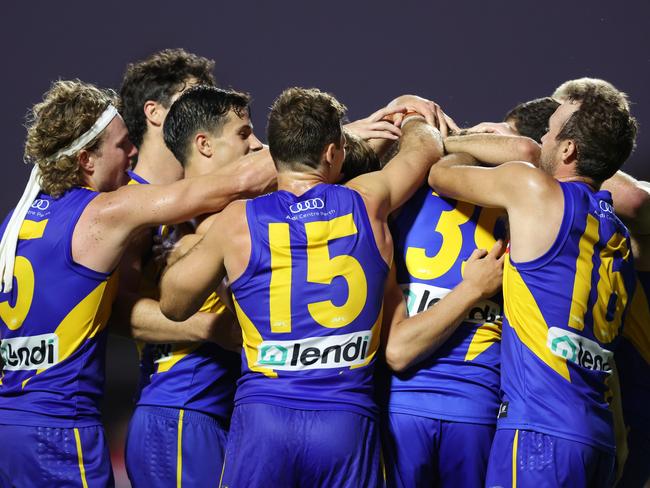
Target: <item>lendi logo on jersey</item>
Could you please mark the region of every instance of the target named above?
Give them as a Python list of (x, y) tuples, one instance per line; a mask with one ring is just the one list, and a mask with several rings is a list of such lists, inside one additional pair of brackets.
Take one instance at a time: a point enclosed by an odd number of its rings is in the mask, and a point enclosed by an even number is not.
[(326, 206), (322, 198), (314, 198), (306, 200), (297, 202), (289, 206), (290, 211), (294, 214), (311, 210), (317, 210), (322, 209)]
[(611, 361), (614, 355), (611, 351), (604, 349), (596, 342), (566, 330), (556, 327), (552, 327), (548, 329), (547, 342), (547, 347), (556, 355), (590, 370), (599, 371), (611, 373)]
[(269, 367), (276, 370), (294, 371), (312, 369), (323, 369), (347, 367), (364, 363), (368, 354), (372, 331), (368, 330), (349, 334), (309, 338), (293, 341), (265, 341), (260, 344), (258, 351), (257, 365)]
[(59, 341), (57, 334), (50, 333), (40, 335), (1, 340), (0, 351), (4, 365), (4, 370), (31, 370), (46, 369), (58, 363)]
[[(400, 285), (407, 300), (407, 307), (409, 316), (413, 316), (426, 310), (434, 305), (451, 291), (448, 289), (420, 283), (411, 283), (406, 285)], [(484, 300), (479, 302), (469, 311), (467, 317), (463, 320), (466, 322), (481, 324), (501, 319), (502, 314), (502, 310), (500, 305), (489, 300)]]

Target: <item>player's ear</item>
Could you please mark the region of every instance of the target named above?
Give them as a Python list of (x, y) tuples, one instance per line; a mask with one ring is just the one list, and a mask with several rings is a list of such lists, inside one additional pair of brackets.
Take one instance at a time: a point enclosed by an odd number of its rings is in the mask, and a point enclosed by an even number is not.
[(208, 158), (212, 157), (213, 153), (213, 149), (211, 145), (211, 142), (207, 135), (203, 133), (197, 133), (194, 138), (194, 145), (197, 151), (204, 156)]
[(148, 123), (158, 127), (162, 126), (163, 122), (164, 122), (165, 114), (161, 106), (157, 101), (147, 100), (143, 107), (144, 114), (146, 118)]
[(337, 146), (333, 143), (329, 143), (326, 147), (324, 154), (324, 158), (326, 163), (328, 167), (332, 167), (335, 163), (337, 155), (338, 150)]
[(94, 160), (91, 156), (88, 150), (83, 149), (79, 153), (77, 159), (80, 166), (84, 172), (91, 173), (94, 171)]
[(574, 141), (570, 139), (566, 139), (560, 142), (560, 155), (564, 164), (569, 164), (577, 160), (577, 147)]

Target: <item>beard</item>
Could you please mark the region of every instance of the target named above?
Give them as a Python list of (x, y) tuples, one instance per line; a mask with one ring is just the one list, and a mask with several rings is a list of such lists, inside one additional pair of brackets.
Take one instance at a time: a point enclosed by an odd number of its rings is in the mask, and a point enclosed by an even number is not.
[(554, 175), (558, 164), (557, 154), (558, 154), (559, 147), (556, 146), (549, 151), (547, 151), (542, 148), (542, 152), (540, 158), (539, 168), (548, 174), (552, 176)]

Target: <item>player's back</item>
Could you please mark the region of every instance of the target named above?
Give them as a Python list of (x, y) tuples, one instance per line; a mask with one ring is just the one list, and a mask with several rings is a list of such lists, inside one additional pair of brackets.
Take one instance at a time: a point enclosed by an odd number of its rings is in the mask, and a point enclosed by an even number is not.
[[(476, 304), (450, 338), (433, 354), (403, 373), (393, 375), (390, 382), (389, 411), (411, 414), (453, 421), (494, 424), (499, 404), (499, 377), (502, 298), (500, 294)], [(403, 207), (391, 226), (395, 247), (395, 260), (397, 268), (397, 279), (406, 296), (409, 316), (415, 315), (431, 307), (462, 281), (462, 265), (476, 248), (491, 249), (497, 237), (504, 237), (505, 231), (503, 223), (497, 218), (504, 212), (496, 209), (487, 209), (439, 196), (425, 185)]]
[(21, 425), (46, 425), (62, 427), (95, 425), (100, 424), (98, 403), (103, 391), (104, 372), (105, 328), (115, 294), (114, 280), (110, 279), (110, 274), (97, 272), (74, 262), (72, 255), (72, 235), (80, 215), (97, 193), (84, 188), (73, 188), (57, 199), (41, 193), (32, 205), (20, 229), (14, 273), (14, 286), (11, 292), (0, 294), (0, 331), (2, 339), (3, 375), (0, 385), (0, 407), (3, 422)]
[(304, 409), (350, 410), (365, 415), (375, 415), (376, 409), (373, 399), (373, 366), (380, 338), (381, 310), (385, 280), (389, 268), (377, 248), (363, 200), (357, 192), (339, 185), (319, 184), (300, 196), (280, 191), (248, 201), (246, 209), (251, 241), (251, 252), (248, 266), (242, 275), (231, 284), (237, 314), (243, 333), (243, 375), (238, 384), (236, 404), (255, 402)]
[(612, 418), (608, 406), (609, 389), (607, 383), (611, 373), (612, 352), (634, 284), (634, 273), (627, 230), (614, 213), (610, 193), (603, 191), (594, 193), (588, 185), (578, 182), (561, 182), (564, 199), (564, 215), (556, 241), (543, 256), (525, 263), (516, 263), (507, 256), (504, 271), (504, 302), (505, 316), (502, 339), (502, 388), (504, 396), (499, 416), (498, 428), (531, 430), (572, 440), (610, 451), (614, 449)]

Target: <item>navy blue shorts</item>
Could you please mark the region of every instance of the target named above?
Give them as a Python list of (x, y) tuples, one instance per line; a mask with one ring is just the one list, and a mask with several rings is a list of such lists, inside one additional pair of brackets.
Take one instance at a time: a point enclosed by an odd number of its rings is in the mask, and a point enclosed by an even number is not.
[(386, 479), (388, 488), (434, 487), (457, 487), (480, 488), (484, 486), (490, 449), (496, 426), (448, 421), (392, 412), (387, 417), (382, 429), (383, 451), (386, 468)]
[(184, 486), (199, 487), (217, 487), (221, 475), (227, 437), (227, 431), (214, 417), (195, 411), (163, 407), (145, 406), (137, 406), (129, 426), (125, 454), (127, 472), (133, 487), (171, 487)]
[(610, 487), (613, 483), (615, 458), (613, 454), (583, 443), (532, 431), (503, 429), (496, 432), (489, 461), (486, 486), (497, 488), (524, 487), (539, 488), (549, 486), (580, 488)]
[(221, 486), (223, 488), (294, 487), (325, 488), (377, 488), (383, 485), (380, 467), (380, 449), (376, 421), (365, 416), (346, 411), (292, 409), (268, 404), (251, 403), (237, 406), (233, 415)]
[(89, 488), (114, 486), (113, 476), (108, 449), (103, 428), (99, 426), (74, 428), (62, 428), (7, 425), (1, 424), (0, 432), (0, 487), (72, 487)]

